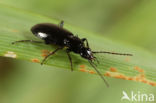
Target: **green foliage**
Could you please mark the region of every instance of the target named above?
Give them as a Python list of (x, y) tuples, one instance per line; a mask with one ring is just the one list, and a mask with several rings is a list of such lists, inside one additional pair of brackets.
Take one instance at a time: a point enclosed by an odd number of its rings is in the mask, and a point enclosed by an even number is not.
[[(13, 45), (10, 43), (19, 40), (36, 40), (38, 39), (34, 37), (30, 31), (30, 28), (34, 25), (38, 23), (45, 22), (49, 22), (57, 24), (60, 21), (41, 16), (42, 15), (32, 13), (4, 5), (0, 5), (0, 10), (1, 14), (0, 18), (1, 28), (1, 34), (0, 38), (1, 40), (0, 44), (1, 42), (0, 48), (1, 46), (0, 55), (2, 56), (6, 56), (9, 52), (13, 52), (18, 56), (15, 58), (19, 59), (31, 61), (34, 59), (39, 59), (37, 60), (42, 61), (43, 57), (42, 56), (42, 52), (43, 50), (47, 50), (51, 51), (55, 49), (57, 47), (42, 44), (24, 43), (20, 43)], [(156, 66), (151, 64), (154, 64), (156, 60), (154, 59), (155, 55), (153, 55), (145, 50), (128, 44), (123, 44), (117, 41), (112, 41), (101, 36), (97, 34), (90, 33), (83, 30), (77, 29), (65, 23), (65, 28), (69, 30), (75, 34), (78, 34), (80, 38), (84, 37), (88, 38), (92, 50), (97, 50), (111, 51), (125, 53), (131, 53), (135, 56), (131, 57), (119, 56), (114, 55), (102, 54), (96, 54), (100, 62), (99, 66), (98, 64), (98, 69), (100, 70), (102, 74), (106, 73), (111, 67), (117, 68), (118, 72), (122, 73), (127, 76), (134, 76), (138, 74), (138, 72), (134, 70), (134, 67), (137, 66), (144, 69), (147, 78), (151, 80), (156, 81), (156, 78), (154, 78), (154, 74)], [(56, 55), (49, 58), (45, 64), (60, 68), (69, 69), (70, 69), (70, 64), (67, 62), (68, 60), (66, 53), (63, 50), (58, 52), (57, 53)], [(80, 65), (84, 65), (87, 67), (84, 69), (94, 69), (89, 65), (88, 61), (83, 59), (78, 55), (72, 53), (73, 64), (74, 66), (74, 70), (78, 70), (80, 69)], [(129, 59), (128, 61), (125, 59)]]
[[(0, 103), (74, 103), (123, 103), (129, 103), (133, 102), (128, 100), (121, 101), (122, 93), (123, 90), (129, 93), (132, 91), (149, 94), (152, 93), (156, 93), (155, 87), (146, 84), (124, 80), (109, 78), (105, 77), (111, 88), (107, 88), (99, 77), (99, 76), (87, 74), (88, 73), (75, 72), (81, 70), (80, 65), (85, 65), (85, 71), (94, 70), (88, 63), (88, 62), (76, 54), (72, 53), (72, 58), (74, 62), (74, 72), (70, 71), (70, 65), (67, 57), (64, 51), (60, 51), (55, 55), (48, 59), (45, 65), (42, 66), (36, 63), (32, 63), (32, 59), (37, 59), (40, 61), (43, 59), (42, 54), (42, 50), (46, 50), (53, 51), (56, 47), (52, 45), (50, 46), (42, 44), (23, 43), (19, 43), (15, 45), (11, 45), (11, 42), (23, 39), (28, 39), (39, 40), (30, 32), (30, 28), (35, 24), (43, 22), (49, 22), (57, 24), (63, 19), (65, 22), (65, 28), (82, 38), (84, 37), (88, 38), (90, 45), (93, 50), (101, 50), (125, 53), (131, 53), (135, 56), (131, 57), (118, 56), (105, 54), (100, 54), (96, 55), (100, 62), (97, 68), (103, 74), (107, 72), (117, 74), (119, 73), (118, 77), (126, 76), (133, 77), (136, 81), (137, 77), (146, 75), (144, 76), (147, 77), (137, 81), (145, 80), (144, 83), (148, 79), (152, 83), (156, 81), (155, 50), (156, 26), (155, 19), (156, 1), (138, 0), (94, 0), (0, 0), (0, 56), (10, 56), (15, 57), (17, 53), (17, 59), (0, 58)], [(111, 72), (108, 70), (112, 67), (116, 68), (118, 72)], [(141, 71), (141, 74), (133, 68), (143, 70), (146, 72)], [(74, 24), (82, 28), (80, 29), (74, 26)], [(87, 31), (100, 32), (98, 33), (92, 33)], [(58, 18), (61, 20), (56, 20), (52, 18)], [(83, 27), (86, 31), (82, 30)], [(126, 79), (125, 77), (121, 79)], [(54, 69), (59, 68), (61, 69)]]

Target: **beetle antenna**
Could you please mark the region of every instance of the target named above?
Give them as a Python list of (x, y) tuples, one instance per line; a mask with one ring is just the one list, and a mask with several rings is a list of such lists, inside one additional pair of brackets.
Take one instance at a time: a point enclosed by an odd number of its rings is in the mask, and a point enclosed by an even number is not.
[(95, 56), (93, 60), (97, 62), (99, 64), (101, 63), (99, 61)]
[(93, 51), (92, 53), (96, 54), (97, 53), (104, 53), (116, 55), (131, 56), (134, 56), (132, 54), (122, 53), (111, 52), (103, 51)]
[(109, 86), (109, 84), (108, 83), (103, 76), (99, 71), (91, 60), (88, 60), (90, 64), (95, 70), (102, 79), (106, 85), (108, 88)]

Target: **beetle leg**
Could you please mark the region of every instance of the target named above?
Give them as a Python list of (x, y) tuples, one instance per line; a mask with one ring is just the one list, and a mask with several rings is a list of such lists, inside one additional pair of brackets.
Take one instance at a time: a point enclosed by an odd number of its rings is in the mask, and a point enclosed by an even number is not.
[(50, 53), (42, 60), (41, 65), (43, 65), (43, 64), (48, 57), (54, 54), (59, 50), (63, 48), (61, 47), (58, 48), (54, 50), (54, 51)]
[(97, 59), (95, 56), (93, 60), (97, 62), (99, 64), (100, 63), (98, 59)]
[(68, 50), (66, 52), (68, 56), (68, 58), (70, 62), (71, 67), (71, 71), (73, 71), (72, 59)]
[(88, 48), (89, 48), (89, 44), (87, 39), (85, 38), (80, 39), (84, 42), (85, 41), (86, 41), (87, 47)]
[(63, 28), (64, 23), (63, 19), (59, 24), (59, 27), (62, 28)]
[(16, 41), (11, 43), (13, 44), (21, 42), (25, 42), (38, 43), (44, 43), (40, 41), (28, 40), (19, 40), (21, 41)]

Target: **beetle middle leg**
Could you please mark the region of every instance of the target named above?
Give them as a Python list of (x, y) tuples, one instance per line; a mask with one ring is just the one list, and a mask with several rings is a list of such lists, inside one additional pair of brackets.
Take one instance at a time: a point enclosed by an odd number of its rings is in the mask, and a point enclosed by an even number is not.
[(73, 71), (72, 59), (68, 50), (66, 50), (66, 52), (68, 56), (69, 62), (70, 60), (71, 71)]
[(64, 23), (63, 19), (59, 24), (59, 27), (62, 28), (63, 28)]
[(59, 50), (63, 48), (62, 47), (58, 47), (58, 48), (54, 50), (54, 51), (50, 53), (42, 60), (41, 65), (43, 65), (43, 64), (48, 57), (54, 54)]
[(12, 44), (13, 44), (21, 42), (25, 42), (38, 43), (44, 43), (40, 41), (30, 40), (20, 40), (18, 41), (12, 42)]

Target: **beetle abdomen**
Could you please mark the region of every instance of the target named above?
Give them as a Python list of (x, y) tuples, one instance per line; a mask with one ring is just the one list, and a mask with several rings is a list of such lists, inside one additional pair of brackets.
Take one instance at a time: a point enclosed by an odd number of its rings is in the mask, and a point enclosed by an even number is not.
[(32, 27), (31, 30), (33, 34), (41, 39), (44, 39), (47, 44), (53, 44), (64, 45), (64, 38), (72, 38), (73, 36), (74, 35), (70, 32), (62, 28), (57, 25), (48, 23), (40, 23), (42, 24), (38, 24)]
[(42, 24), (38, 24), (36, 25), (31, 28), (32, 33), (36, 35), (40, 32), (47, 34), (49, 36), (54, 36), (52, 35), (56, 36), (60, 35), (61, 36), (67, 36), (65, 37), (73, 35), (72, 33), (62, 28), (61, 28), (58, 26), (54, 24), (46, 23), (40, 23)]

